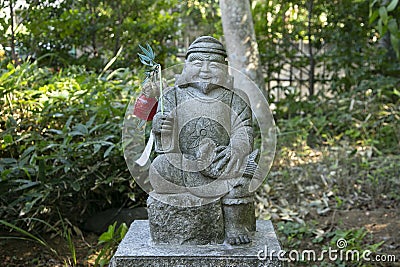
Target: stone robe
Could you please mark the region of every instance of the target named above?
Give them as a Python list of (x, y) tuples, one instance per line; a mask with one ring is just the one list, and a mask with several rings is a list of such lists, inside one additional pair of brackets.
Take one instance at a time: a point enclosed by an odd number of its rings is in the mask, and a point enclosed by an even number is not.
[[(243, 183), (243, 172), (245, 168), (248, 155), (251, 153), (253, 144), (252, 121), (252, 114), (246, 96), (216, 85), (208, 94), (203, 94), (195, 84), (190, 84), (185, 86), (177, 86), (170, 88), (165, 92), (163, 100), (164, 104), (164, 113), (174, 118), (173, 130), (171, 134), (155, 134), (157, 156), (151, 166), (149, 175), (151, 183), (155, 192), (161, 194), (170, 194), (189, 193), (199, 197), (217, 198), (226, 194), (239, 183)], [(213, 162), (217, 154), (215, 147), (229, 147), (231, 151), (243, 159), (243, 166), (237, 172), (226, 171), (226, 163), (221, 169), (217, 168), (219, 161)], [(242, 196), (247, 195), (243, 191)]]

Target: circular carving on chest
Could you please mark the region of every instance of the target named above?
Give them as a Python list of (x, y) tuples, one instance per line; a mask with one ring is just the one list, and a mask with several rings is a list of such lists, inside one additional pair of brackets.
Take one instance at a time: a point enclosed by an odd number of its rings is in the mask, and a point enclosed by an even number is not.
[(207, 130), (205, 129), (201, 129), (200, 132), (200, 136), (203, 137), (207, 136)]
[(179, 144), (181, 152), (185, 154), (190, 154), (194, 155), (204, 139), (208, 139), (212, 141), (215, 146), (219, 146), (223, 145), (225, 146), (229, 144), (229, 135), (224, 126), (215, 120), (210, 118), (202, 117), (198, 117), (200, 118), (195, 118), (189, 121), (181, 127), (179, 134)]

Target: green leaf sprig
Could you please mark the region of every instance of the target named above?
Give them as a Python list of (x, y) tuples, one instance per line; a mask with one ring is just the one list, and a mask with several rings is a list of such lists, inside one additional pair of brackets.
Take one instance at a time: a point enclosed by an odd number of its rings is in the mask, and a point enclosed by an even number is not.
[(147, 42), (146, 47), (146, 48), (139, 44), (140, 49), (141, 49), (144, 54), (137, 53), (142, 64), (146, 65), (146, 72), (145, 70), (146, 77), (144, 81), (143, 80), (143, 84), (147, 82), (152, 78), (155, 83), (156, 79), (158, 73), (160, 95), (159, 99), (161, 112), (162, 115), (164, 110), (162, 94), (163, 95), (162, 81), (161, 64), (157, 63), (155, 60), (155, 54), (153, 50), (149, 44)]

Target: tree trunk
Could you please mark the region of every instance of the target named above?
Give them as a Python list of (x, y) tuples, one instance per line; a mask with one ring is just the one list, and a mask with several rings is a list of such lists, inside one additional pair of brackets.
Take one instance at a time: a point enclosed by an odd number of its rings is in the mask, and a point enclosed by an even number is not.
[[(245, 74), (261, 89), (264, 95), (266, 95), (265, 84), (260, 63), (258, 47), (256, 40), (249, 0), (220, 0), (220, 5), (223, 29), (228, 57), (231, 66), (236, 69)], [(241, 81), (235, 80), (235, 86), (242, 88), (246, 88), (246, 84), (239, 84), (246, 81)]]

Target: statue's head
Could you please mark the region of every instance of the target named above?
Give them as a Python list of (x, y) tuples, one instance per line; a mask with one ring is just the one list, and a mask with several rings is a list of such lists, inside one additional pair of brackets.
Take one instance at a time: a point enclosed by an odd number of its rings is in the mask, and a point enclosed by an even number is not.
[(225, 49), (221, 42), (214, 38), (210, 36), (203, 36), (196, 39), (189, 47), (186, 54), (186, 59), (189, 63), (197, 60), (202, 61), (206, 61), (206, 60), (223, 64), (227, 64), (226, 58), (227, 54)]
[(226, 60), (227, 55), (224, 47), (221, 42), (214, 38), (209, 36), (203, 36), (196, 39), (189, 47), (186, 56), (185, 66), (177, 82), (178, 85), (189, 84), (195, 84), (205, 93), (207, 93), (218, 85), (228, 88), (228, 89), (232, 87), (232, 78), (228, 72), (228, 63)]

